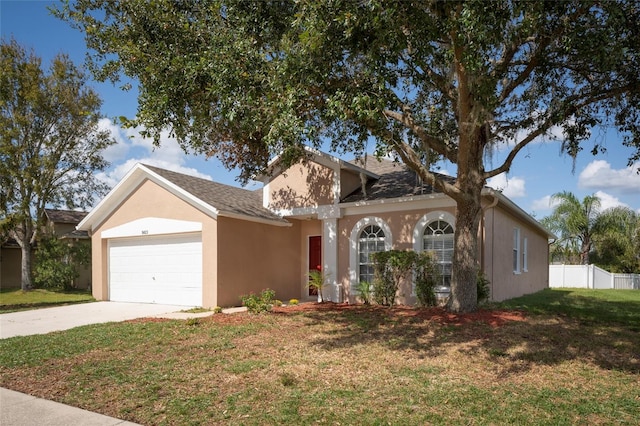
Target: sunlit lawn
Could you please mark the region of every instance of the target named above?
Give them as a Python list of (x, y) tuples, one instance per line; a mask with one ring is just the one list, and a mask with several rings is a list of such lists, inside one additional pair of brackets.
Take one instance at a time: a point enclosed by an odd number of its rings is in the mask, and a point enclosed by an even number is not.
[(299, 312), (286, 308), (265, 315), (219, 314), (195, 321), (145, 320), (88, 326), (44, 335), (0, 340), (0, 385), (146, 425), (231, 424), (253, 425), (272, 424), (390, 424), (395, 425), (454, 424), (637, 424), (640, 407), (640, 333), (636, 324), (640, 303), (637, 294), (597, 293), (551, 290), (510, 302), (508, 310), (516, 305), (525, 312), (501, 311), (496, 306), (479, 316), (451, 316), (440, 310), (397, 309), (321, 304)]
[(28, 291), (23, 291), (19, 289), (5, 289), (0, 291), (0, 313), (6, 313), (21, 310), (62, 305), (76, 303), (90, 302), (95, 300), (90, 293), (83, 291), (64, 292), (60, 291), (52, 291), (39, 289)]

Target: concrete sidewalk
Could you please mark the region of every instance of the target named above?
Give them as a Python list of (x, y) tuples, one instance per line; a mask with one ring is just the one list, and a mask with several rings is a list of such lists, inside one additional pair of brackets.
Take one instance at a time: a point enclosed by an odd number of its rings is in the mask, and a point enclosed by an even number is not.
[(137, 424), (99, 414), (25, 394), (6, 389), (0, 387), (0, 425), (15, 426), (89, 426), (136, 426)]

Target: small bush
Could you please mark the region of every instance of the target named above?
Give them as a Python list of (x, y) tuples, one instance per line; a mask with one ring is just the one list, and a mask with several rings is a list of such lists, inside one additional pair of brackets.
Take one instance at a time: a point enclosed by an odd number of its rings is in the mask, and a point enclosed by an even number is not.
[(297, 305), (299, 304), (299, 300), (297, 299), (290, 299), (289, 302), (290, 305)]
[(38, 288), (70, 290), (74, 289), (74, 281), (79, 275), (78, 266), (90, 264), (91, 255), (90, 250), (90, 245), (81, 243), (77, 244), (69, 244), (65, 241), (58, 239), (55, 235), (46, 234), (40, 238), (38, 245), (38, 249), (35, 254), (34, 279), (34, 284)]
[(436, 267), (435, 260), (433, 254), (428, 252), (422, 252), (417, 256), (414, 268), (415, 278), (415, 290), (419, 306), (435, 306), (437, 303), (434, 288), (439, 281), (440, 283), (440, 276)]
[(249, 295), (245, 295), (241, 296), (242, 305), (245, 306), (250, 313), (260, 313), (270, 311), (273, 305), (275, 295), (275, 291), (269, 289), (265, 289), (258, 295), (251, 293)]
[(221, 313), (222, 312), (222, 308), (219, 306), (217, 306), (213, 308), (213, 312), (217, 314), (217, 313)]
[(490, 296), (490, 281), (486, 277), (482, 271), (478, 271), (477, 282), (477, 299), (478, 303), (483, 302), (488, 300)]
[(309, 270), (309, 287), (317, 292), (319, 296), (321, 303), (324, 302), (323, 295), (323, 291), (325, 286), (325, 282), (327, 277), (322, 271), (314, 270)]
[(279, 307), (283, 305), (283, 302), (281, 300), (277, 300), (277, 299), (273, 301), (273, 306)]
[(363, 304), (367, 305), (371, 304), (373, 291), (372, 286), (369, 282), (364, 281), (357, 283), (355, 290), (359, 293), (359, 297)]

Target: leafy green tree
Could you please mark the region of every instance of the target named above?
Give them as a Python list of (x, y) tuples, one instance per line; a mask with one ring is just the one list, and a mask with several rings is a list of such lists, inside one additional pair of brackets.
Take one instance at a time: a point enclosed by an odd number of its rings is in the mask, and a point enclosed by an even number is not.
[(572, 192), (564, 191), (552, 195), (551, 199), (551, 203), (557, 202), (558, 203), (554, 208), (552, 214), (545, 219), (544, 224), (560, 238), (554, 243), (560, 247), (577, 249), (580, 257), (580, 263), (584, 265), (589, 264), (589, 254), (592, 250), (594, 233), (597, 219), (600, 213), (600, 198), (594, 195), (586, 196), (581, 202)]
[(21, 246), (22, 260), (22, 290), (32, 289), (32, 250), (40, 232), (45, 207), (85, 208), (91, 204), (95, 196), (107, 188), (95, 178), (95, 172), (103, 170), (107, 165), (100, 153), (112, 142), (107, 132), (97, 131), (101, 101), (94, 90), (88, 87), (85, 75), (64, 55), (56, 56), (47, 72), (43, 71), (40, 58), (22, 48), (15, 40), (3, 41), (0, 46), (0, 225)]
[[(123, 74), (139, 82), (138, 116), (129, 123), (142, 125), (158, 143), (160, 132), (168, 127), (186, 149), (219, 157), (228, 167), (241, 167), (241, 180), (264, 171), (269, 159), (277, 153), (286, 164), (305, 156), (304, 144), (318, 146), (330, 142), (332, 150), (362, 154), (374, 140), (377, 155), (392, 153), (421, 177), (457, 202), (450, 310), (467, 312), (477, 308), (478, 232), (481, 215), (481, 192), (488, 178), (510, 170), (515, 156), (532, 141), (551, 136), (554, 127), (563, 130), (562, 151), (576, 158), (595, 125), (616, 125), (624, 136), (623, 143), (633, 148), (632, 162), (640, 158), (640, 9), (636, 0), (504, 1), (321, 1), (311, 0), (289, 1), (204, 0), (199, 2), (130, 0), (122, 3), (108, 0), (69, 0), (55, 13), (85, 33), (94, 75), (100, 80), (117, 80)], [(443, 180), (431, 171), (435, 160), (446, 159), (457, 166), (456, 183)], [(494, 166), (491, 154), (498, 148), (507, 149), (507, 156)], [(601, 150), (601, 140), (590, 147), (595, 154)]]
[(596, 219), (594, 241), (594, 251), (591, 257), (593, 263), (611, 272), (626, 273), (640, 273), (640, 215), (627, 207), (615, 207), (603, 211)]
[(90, 250), (90, 244), (88, 241), (80, 242), (73, 242), (61, 239), (57, 236), (49, 233), (40, 236), (35, 257), (34, 280), (35, 287), (42, 288), (70, 290), (74, 288), (74, 281), (79, 275), (78, 265), (86, 266), (90, 264), (91, 257)]

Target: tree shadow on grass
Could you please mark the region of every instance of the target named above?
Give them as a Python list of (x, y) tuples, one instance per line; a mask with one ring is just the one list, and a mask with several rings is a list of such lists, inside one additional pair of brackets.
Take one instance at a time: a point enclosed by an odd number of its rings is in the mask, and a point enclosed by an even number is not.
[[(601, 368), (636, 374), (640, 374), (640, 334), (634, 327), (619, 323), (590, 320), (590, 314), (576, 318), (565, 314), (524, 314), (518, 311), (494, 309), (467, 315), (450, 314), (441, 309), (387, 308), (376, 306), (326, 304), (320, 308), (307, 310), (301, 313), (315, 324), (326, 324), (330, 332), (310, 343), (328, 351), (338, 350), (364, 344), (377, 344), (385, 346), (392, 350), (413, 350), (422, 358), (441, 355), (444, 346), (459, 345), (458, 351), (471, 356), (481, 356), (495, 367), (501, 376), (509, 376), (530, 370), (536, 366), (552, 366), (575, 360), (579, 360), (597, 365)], [(585, 307), (585, 313), (591, 312), (592, 308)], [(618, 314), (619, 320), (624, 318), (624, 314)]]

